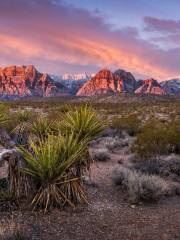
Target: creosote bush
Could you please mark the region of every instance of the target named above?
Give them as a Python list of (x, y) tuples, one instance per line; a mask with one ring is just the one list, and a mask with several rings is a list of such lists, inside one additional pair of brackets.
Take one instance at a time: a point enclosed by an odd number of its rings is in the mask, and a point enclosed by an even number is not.
[(5, 105), (1, 103), (0, 104), (0, 127), (3, 127), (7, 122), (7, 109)]
[(123, 130), (127, 132), (130, 136), (135, 136), (140, 130), (141, 122), (136, 114), (129, 114), (131, 115), (121, 117), (117, 117), (113, 119), (111, 124), (112, 128), (116, 129), (119, 133), (122, 133)]
[(131, 149), (134, 152), (140, 157), (143, 158), (148, 158), (165, 154), (174, 153), (180, 154), (180, 126), (179, 121), (173, 121), (167, 124), (160, 123), (159, 121), (153, 121), (150, 123), (145, 124), (141, 132), (137, 136), (137, 138), (134, 144)]

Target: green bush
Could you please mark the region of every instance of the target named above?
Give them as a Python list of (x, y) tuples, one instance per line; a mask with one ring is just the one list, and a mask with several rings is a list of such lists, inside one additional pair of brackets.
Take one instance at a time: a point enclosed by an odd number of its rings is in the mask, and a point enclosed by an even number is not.
[(141, 123), (141, 122), (136, 114), (130, 114), (130, 115), (118, 118), (117, 117), (112, 120), (112, 125), (111, 123), (112, 128), (116, 129), (120, 134), (123, 130), (127, 132), (130, 136), (135, 136), (138, 132), (139, 134)]
[(7, 109), (5, 105), (1, 103), (0, 104), (0, 127), (4, 126), (7, 122)]
[(149, 158), (160, 155), (172, 153), (176, 153), (179, 154), (180, 152), (180, 130), (179, 123), (175, 122), (171, 122), (167, 124), (163, 124), (157, 121), (153, 121), (150, 123), (148, 123), (143, 126), (141, 133), (137, 134), (137, 138), (132, 147), (131, 150), (136, 153), (139, 157), (144, 158)]

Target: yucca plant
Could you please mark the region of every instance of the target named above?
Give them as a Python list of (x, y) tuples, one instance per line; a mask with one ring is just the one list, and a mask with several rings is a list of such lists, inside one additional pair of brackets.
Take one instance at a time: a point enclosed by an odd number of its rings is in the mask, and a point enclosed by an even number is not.
[(35, 180), (37, 190), (33, 199), (32, 203), (35, 207), (40, 206), (44, 207), (44, 211), (55, 205), (62, 207), (66, 204), (73, 206), (75, 202), (87, 201), (84, 189), (82, 183), (81, 178), (76, 176), (74, 172), (74, 167), (77, 162), (83, 155), (87, 145), (87, 141), (79, 142), (77, 138), (74, 134), (63, 136), (55, 136), (49, 135), (44, 139), (40, 138), (38, 144), (34, 143), (31, 139), (29, 143), (32, 152), (27, 151), (25, 148), (21, 147), (19, 149), (26, 162), (28, 167), (22, 171), (29, 175)]
[(15, 136), (15, 139), (17, 143), (22, 144), (26, 144), (28, 139), (31, 127), (31, 123), (33, 118), (34, 118), (34, 113), (30, 110), (21, 110), (16, 112), (13, 119), (12, 120), (16, 126), (12, 129), (11, 134)]
[[(71, 108), (69, 105), (69, 111), (67, 111), (64, 115), (62, 119), (63, 120), (59, 122), (59, 129), (62, 134), (68, 134), (73, 132), (77, 138), (79, 142), (83, 141), (83, 139), (88, 139), (89, 142), (93, 140), (99, 136), (105, 127), (106, 126), (106, 122), (102, 120), (100, 120), (96, 112), (90, 105), (86, 104), (79, 107), (77, 107)], [(77, 174), (80, 175), (82, 174), (82, 169), (83, 165), (86, 169), (89, 169), (90, 164), (91, 160), (89, 155), (88, 153), (88, 149), (86, 149), (86, 152), (84, 156), (85, 157), (80, 160), (82, 161), (77, 164)]]
[(89, 140), (90, 141), (98, 137), (99, 135), (105, 127), (105, 122), (101, 120), (101, 122), (96, 112), (90, 105), (86, 104), (79, 107), (71, 108), (69, 105), (69, 112), (65, 113), (62, 120), (59, 124), (59, 128), (62, 133), (70, 133), (72, 132), (78, 137), (79, 141), (83, 140), (84, 138), (88, 138)]
[(47, 117), (41, 116), (36, 120), (36, 121), (31, 124), (31, 133), (37, 136), (37, 137), (42, 139), (47, 137), (48, 135), (48, 134), (52, 133), (53, 129), (54, 123), (46, 118)]

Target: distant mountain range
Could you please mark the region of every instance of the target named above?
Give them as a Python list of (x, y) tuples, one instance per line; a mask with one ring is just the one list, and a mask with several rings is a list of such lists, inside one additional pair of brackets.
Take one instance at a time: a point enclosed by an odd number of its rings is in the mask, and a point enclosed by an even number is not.
[(167, 92), (165, 93), (172, 95), (170, 94), (175, 94), (180, 95), (180, 78), (177, 78), (173, 79), (161, 82), (160, 84), (162, 88)]
[(120, 69), (114, 72), (107, 69), (102, 69), (96, 74), (85, 73), (75, 74), (69, 74), (67, 73), (61, 76), (47, 75), (49, 74), (41, 73), (32, 65), (27, 66), (11, 66), (3, 68), (0, 68), (0, 98), (10, 98), (17, 97), (38, 96), (42, 97), (78, 95), (79, 96), (89, 96), (100, 95), (110, 93), (119, 93), (123, 92), (139, 94), (153, 94), (164, 95), (168, 94), (173, 95), (180, 95), (180, 79), (178, 78), (165, 81), (159, 83), (157, 80), (151, 78), (144, 80), (136, 80), (134, 76), (130, 72)]

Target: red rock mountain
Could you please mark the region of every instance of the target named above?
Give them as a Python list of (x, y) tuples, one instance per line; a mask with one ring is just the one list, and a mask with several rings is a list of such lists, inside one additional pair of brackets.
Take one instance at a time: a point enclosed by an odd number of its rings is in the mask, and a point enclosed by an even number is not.
[(139, 83), (139, 87), (136, 89), (135, 93), (140, 94), (152, 94), (165, 95), (166, 93), (166, 92), (156, 80), (151, 78), (152, 79), (140, 80)]
[(163, 88), (156, 80), (152, 79), (143, 80), (137, 81), (131, 73), (120, 69), (116, 71), (113, 74), (110, 70), (104, 69), (99, 72), (90, 80), (85, 83), (79, 90), (76, 95), (79, 96), (90, 96), (103, 94), (112, 93), (124, 92), (142, 94), (157, 94), (162, 95), (166, 94), (166, 92)]
[(99, 71), (93, 78), (85, 83), (79, 90), (76, 95), (79, 96), (90, 96), (103, 94), (112, 93), (122, 92), (124, 88), (124, 84), (122, 79), (117, 75), (119, 74), (115, 74), (110, 71), (106, 69), (102, 69), (104, 70)]
[(114, 72), (116, 73), (113, 74), (118, 75), (119, 78), (123, 81), (124, 87), (123, 92), (128, 92), (133, 93), (135, 91), (136, 87), (136, 82), (137, 84), (136, 80), (133, 75), (129, 72), (127, 72), (121, 69), (118, 70)]
[(32, 65), (28, 65), (30, 66), (11, 66), (3, 68), (0, 68), (0, 96), (16, 96), (20, 97), (27, 96), (52, 96), (60, 94), (64, 92), (65, 91), (65, 87), (60, 83), (54, 83), (53, 81), (48, 74), (44, 74), (37, 71), (35, 67)]

